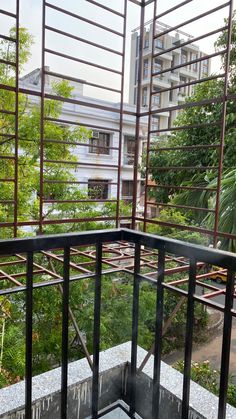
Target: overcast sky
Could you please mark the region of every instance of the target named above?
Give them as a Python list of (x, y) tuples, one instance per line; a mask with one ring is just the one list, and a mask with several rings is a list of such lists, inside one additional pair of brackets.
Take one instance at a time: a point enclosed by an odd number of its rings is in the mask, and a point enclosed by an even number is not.
[[(87, 39), (118, 51), (122, 51), (122, 38), (52, 10), (48, 9), (46, 18), (47, 24), (78, 36)], [(121, 70), (121, 57), (99, 49), (47, 31), (46, 42), (46, 47), (89, 61), (116, 69)], [(41, 66), (41, 48), (42, 0), (20, 0), (21, 7), (20, 24), (28, 29), (34, 36), (34, 45), (32, 49), (32, 58), (25, 68), (24, 74), (36, 68)], [(96, 83), (119, 88), (120, 77), (104, 71), (99, 71), (93, 68), (67, 60), (46, 54), (46, 65), (50, 66), (51, 70), (70, 75)], [(84, 0), (51, 0), (51, 3), (81, 15), (120, 32), (123, 32), (123, 19), (93, 5)], [(164, 23), (173, 26), (202, 13), (225, 2), (221, 0), (194, 0), (189, 4), (160, 19)], [(185, 26), (181, 29), (195, 37), (223, 26), (223, 19), (228, 15), (228, 7), (207, 17)], [(129, 2), (127, 24), (126, 62), (125, 93), (125, 100), (128, 100), (128, 83), (131, 31), (139, 25), (140, 7)], [(85, 94), (115, 101), (119, 100), (120, 96), (96, 89), (85, 87)], [(214, 52), (214, 45), (217, 35), (197, 42), (201, 50), (208, 53)], [(123, 0), (99, 0), (100, 3), (115, 8), (118, 12), (123, 12)], [(168, 9), (180, 2), (175, 0), (158, 0), (158, 14), (164, 11), (168, 2)], [(7, 33), (9, 29), (14, 23), (13, 19), (7, 19), (0, 16), (0, 23), (1, 33)], [(1, 8), (14, 12), (15, 6), (15, 0), (1, 0)], [(146, 22), (153, 17), (153, 6), (151, 5), (146, 8)], [(219, 70), (219, 60), (213, 59), (212, 68), (215, 73)]]

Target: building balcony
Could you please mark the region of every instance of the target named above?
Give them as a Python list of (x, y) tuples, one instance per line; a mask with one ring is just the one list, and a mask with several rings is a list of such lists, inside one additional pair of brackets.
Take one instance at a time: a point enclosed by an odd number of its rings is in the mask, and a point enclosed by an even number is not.
[[(0, 255), (3, 261), (2, 266), (6, 266), (6, 257), (10, 257), (10, 263), (14, 266), (14, 260), (25, 264), (25, 278), (20, 286), (15, 273), (6, 275), (0, 296), (25, 295), (25, 303), (21, 310), (25, 315), (25, 380), (0, 390), (0, 418), (27, 418), (79, 419), (104, 417), (111, 418), (140, 417), (144, 419), (157, 418), (179, 418), (232, 419), (236, 417), (236, 409), (226, 403), (232, 321), (236, 314), (233, 305), (236, 264), (236, 255), (229, 253), (131, 230), (118, 229), (20, 239), (0, 240)], [(221, 354), (220, 389), (218, 398), (190, 380), (191, 363), (193, 344), (193, 331), (195, 323), (194, 307), (195, 303), (223, 312), (224, 320)], [(33, 329), (36, 314), (34, 306), (35, 292), (50, 287), (60, 287), (62, 298), (60, 307), (62, 323), (61, 328), (61, 362), (58, 368), (33, 377), (32, 349), (35, 338)], [(103, 278), (112, 272), (116, 277), (119, 273), (130, 276), (132, 287), (131, 322), (130, 341), (100, 352), (102, 339), (101, 312)], [(185, 329), (184, 360), (184, 375), (178, 372), (161, 361), (163, 336), (165, 327), (163, 315), (164, 295), (165, 291), (179, 295), (185, 301), (187, 313)], [(86, 344), (77, 326), (77, 333), (87, 357), (70, 362), (68, 350), (69, 342), (69, 324), (72, 319), (70, 308), (70, 293), (74, 285), (84, 280), (94, 283), (94, 298), (90, 303), (93, 307), (93, 320), (91, 325), (93, 337), (92, 353), (86, 350)], [(149, 284), (156, 297), (156, 309), (152, 319), (156, 329), (153, 332), (154, 343), (148, 353), (138, 346), (140, 314), (140, 291), (143, 283)], [(199, 267), (216, 265), (227, 271), (227, 283), (222, 293), (225, 297), (223, 304), (216, 303), (211, 297), (217, 291), (203, 281), (211, 274), (199, 275)], [(186, 280), (167, 281), (171, 269), (175, 273), (175, 268), (165, 268), (165, 262), (183, 261), (181, 270), (185, 272)], [(62, 275), (56, 275), (52, 268), (40, 267), (41, 277), (37, 279), (40, 256), (60, 262)], [(81, 253), (94, 261), (93, 269), (85, 273), (82, 267), (73, 262), (73, 257)], [(156, 273), (149, 275), (145, 269), (151, 263), (144, 260), (152, 255), (156, 260)], [(198, 288), (205, 288), (208, 293), (202, 294)], [(117, 312), (118, 320), (121, 313)]]

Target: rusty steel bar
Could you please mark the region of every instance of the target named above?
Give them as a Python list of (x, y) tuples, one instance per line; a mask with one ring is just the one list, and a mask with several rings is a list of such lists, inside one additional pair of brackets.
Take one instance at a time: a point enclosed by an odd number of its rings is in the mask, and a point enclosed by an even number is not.
[(154, 168), (159, 170), (160, 171), (166, 171), (171, 170), (175, 171), (182, 170), (201, 170), (205, 171), (206, 170), (214, 170), (218, 169), (218, 166), (180, 166), (176, 167), (172, 166), (165, 167), (153, 166), (149, 166), (149, 168)]
[(17, 237), (17, 232), (18, 210), (18, 170), (19, 136), (19, 50), (20, 46), (19, 31), (19, 24), (20, 26), (19, 15), (20, 11), (19, 6), (19, 0), (16, 0), (16, 55), (15, 59), (16, 61), (15, 84), (15, 152), (14, 150), (15, 155), (14, 176), (15, 180), (14, 185), (14, 237)]
[(227, 50), (226, 48), (222, 50), (211, 54), (205, 55), (196, 59), (185, 62), (172, 67), (170, 67), (160, 71), (152, 73), (153, 77), (155, 77), (166, 73), (183, 67), (187, 67), (192, 64), (193, 64), (219, 56), (224, 54), (228, 51)]
[(230, 3), (230, 1), (227, 2), (216, 7), (198, 15), (194, 17), (172, 27), (160, 33), (155, 36), (155, 39), (159, 37), (169, 33), (170, 32), (175, 31), (180, 28), (191, 23), (195, 22), (200, 19), (210, 15), (210, 14), (215, 13), (215, 12), (227, 7)]
[(66, 98), (62, 96), (58, 96), (51, 94), (45, 93), (45, 98), (59, 101), (67, 103), (77, 104), (78, 105), (87, 107), (91, 108), (100, 109), (111, 112), (118, 113), (120, 112), (118, 108), (114, 107), (105, 106), (103, 105), (99, 105), (95, 103), (90, 102), (86, 102), (82, 100), (79, 100), (70, 98)]
[(7, 41), (16, 43), (16, 39), (2, 34), (0, 34), (0, 39), (6, 40)]
[[(98, 125), (84, 124), (79, 122), (67, 120), (59, 118), (45, 117), (45, 121), (49, 121), (58, 123), (67, 124), (78, 126), (82, 126), (93, 129), (93, 128), (97, 130), (111, 131), (110, 127), (98, 126)], [(115, 129), (115, 127), (112, 131), (117, 132), (119, 132), (119, 129)]]
[(216, 200), (215, 211), (214, 236), (214, 246), (218, 245), (217, 244), (217, 237), (218, 239), (217, 233), (219, 222), (220, 200), (221, 187), (221, 183), (223, 168), (224, 149), (225, 139), (226, 121), (227, 103), (228, 85), (230, 61), (231, 42), (232, 36), (232, 22), (234, 10), (233, 9), (233, 0), (230, 0), (229, 5), (228, 27), (227, 40), (227, 50), (225, 60), (225, 68), (224, 73), (225, 71), (224, 88), (223, 104), (222, 113), (222, 122), (220, 138), (220, 151), (218, 171), (217, 188)]
[(61, 53), (57, 51), (52, 50), (47, 48), (45, 48), (45, 53), (51, 54), (63, 58), (70, 60), (86, 65), (94, 67), (98, 69), (117, 74), (121, 76), (121, 71), (116, 70), (109, 67), (103, 66), (89, 61), (83, 60), (73, 56), (71, 56), (67, 54)]
[(78, 162), (62, 160), (52, 160), (46, 159), (48, 160), (44, 160), (44, 163), (53, 163), (58, 164), (58, 163), (62, 164), (75, 165), (87, 166), (102, 167), (111, 167), (115, 168), (119, 167), (116, 165), (102, 164), (96, 163), (90, 162), (92, 163), (82, 162)]
[(46, 36), (45, 32), (46, 14), (46, 9), (45, 0), (42, 0), (42, 39), (41, 62), (41, 101), (40, 116), (41, 114), (40, 121), (40, 180), (39, 203), (39, 231), (41, 235), (43, 232), (43, 222), (44, 218), (43, 211), (43, 204), (44, 186), (43, 181), (44, 183), (44, 118), (45, 108), (44, 104), (45, 100), (45, 72), (44, 74), (45, 68), (45, 48)]
[(79, 142), (68, 141), (60, 140), (48, 139), (44, 139), (44, 142), (50, 142), (60, 144), (64, 144), (78, 146), (82, 146), (95, 148), (100, 149), (115, 150), (119, 150), (119, 147), (101, 146), (96, 145), (87, 143)]
[(171, 204), (159, 202), (155, 202), (147, 201), (147, 205), (161, 206), (173, 208), (179, 208), (189, 210), (199, 211), (210, 212), (214, 213), (216, 211), (214, 210), (202, 207), (198, 207), (183, 205)]
[(84, 85), (88, 85), (92, 87), (93, 87), (110, 91), (120, 94), (121, 94), (121, 90), (116, 89), (106, 86), (88, 82), (84, 80), (79, 79), (74, 77), (50, 71), (45, 71), (45, 74), (51, 76), (56, 77), (60, 79), (64, 79), (70, 81), (76, 82)]
[(150, 132), (151, 134), (158, 133), (167, 132), (184, 130), (191, 129), (202, 128), (206, 128), (210, 126), (220, 126), (222, 123), (222, 121), (213, 121), (215, 122), (211, 122), (198, 124), (187, 125), (175, 127), (169, 127), (164, 129), (152, 130)]
[(185, 190), (192, 190), (203, 191), (216, 192), (217, 188), (200, 187), (198, 186), (182, 186), (168, 185), (156, 184), (154, 185), (148, 184), (147, 187), (152, 188), (159, 188), (168, 189)]
[[(194, 38), (190, 40), (184, 42), (177, 46), (166, 49), (165, 50), (154, 54), (154, 58), (158, 57), (166, 53), (171, 52), (183, 47), (194, 43), (205, 38), (213, 35), (223, 31), (228, 28), (226, 27), (228, 26), (224, 26), (207, 33), (205, 33), (202, 35)], [(199, 58), (195, 60), (197, 61), (195, 62), (200, 61)]]
[(132, 214), (132, 228), (135, 229), (135, 221), (137, 206), (137, 198), (138, 176), (139, 152), (139, 141), (140, 129), (141, 95), (142, 80), (143, 58), (143, 53), (144, 33), (145, 21), (144, 23), (145, 15), (145, 8), (143, 4), (141, 4), (140, 21), (140, 31), (139, 54), (138, 75), (137, 88), (136, 117), (135, 136), (135, 140), (136, 144), (135, 149), (134, 163), (133, 180), (133, 184), (134, 186), (133, 191)]
[(122, 66), (121, 89), (120, 108), (119, 131), (119, 146), (118, 159), (117, 182), (117, 194), (116, 217), (116, 228), (120, 227), (119, 218), (120, 208), (121, 186), (121, 177), (122, 155), (122, 148), (123, 132), (124, 98), (124, 89), (125, 67), (125, 56), (126, 44), (127, 10), (127, 4), (128, 6), (127, 0), (123, 0), (124, 2), (124, 9), (123, 32), (124, 38), (123, 36), (122, 55)]
[(208, 77), (204, 77), (200, 79), (194, 80), (190, 82), (183, 83), (166, 88), (160, 88), (160, 91), (158, 92), (152, 92), (153, 95), (157, 94), (155, 93), (160, 93), (172, 91), (180, 88), (189, 86), (193, 86), (197, 84), (203, 83), (206, 81), (216, 80), (216, 79), (225, 77), (225, 73), (221, 73), (221, 74), (212, 75)]
[[(144, 203), (144, 219), (148, 218), (147, 217), (148, 205), (147, 199), (148, 201), (148, 186), (147, 188), (148, 183), (149, 173), (148, 169), (150, 157), (150, 149), (152, 120), (152, 116), (153, 115), (149, 114), (148, 119), (148, 133), (147, 138), (146, 159), (146, 173), (145, 182)], [(152, 36), (151, 57), (151, 68), (150, 72), (151, 76), (150, 80), (149, 97), (149, 110), (153, 109), (152, 108), (152, 94), (151, 94), (153, 87), (153, 76), (152, 78), (154, 64), (154, 60), (153, 56), (155, 49), (155, 38), (156, 27), (155, 20), (156, 18), (157, 4), (156, 0), (154, 1), (153, 14), (153, 19)], [(145, 233), (146, 231), (146, 221), (144, 221), (143, 230)]]
[[(172, 106), (164, 108), (153, 110), (149, 111), (149, 112), (144, 112), (143, 111), (142, 116), (148, 116), (150, 111), (150, 113), (153, 115), (158, 114), (164, 112), (170, 112), (175, 110), (188, 109), (188, 108), (204, 106), (211, 104), (218, 103), (222, 104), (222, 97), (223, 96), (209, 99), (204, 99), (200, 101), (194, 102), (188, 102), (180, 105)], [(227, 99), (229, 99), (232, 97), (228, 96)]]
[(55, 5), (48, 2), (46, 2), (46, 6), (57, 11), (84, 22), (114, 34), (119, 36), (121, 37), (125, 36), (120, 32), (116, 31), (113, 29), (106, 26), (100, 24), (92, 20), (90, 20), (74, 13), (67, 10), (61, 8)]
[(155, 17), (155, 20), (159, 19), (164, 16), (165, 16), (170, 13), (177, 10), (178, 9), (186, 5), (187, 4), (192, 2), (194, 0), (186, 0), (182, 2), (177, 5), (176, 5), (173, 7), (161, 13)]
[(116, 15), (122, 18), (125, 18), (124, 14), (121, 13), (100, 3), (96, 2), (98, 1), (90, 0), (86, 0), (87, 2), (92, 4), (111, 13)]
[(118, 51), (107, 47), (96, 43), (85, 39), (64, 31), (58, 29), (51, 26), (46, 25), (45, 28), (47, 30), (58, 34), (68, 38), (73, 39), (82, 43), (85, 43), (91, 46), (101, 49), (110, 53), (118, 55), (122, 57), (123, 55), (124, 54)]
[(100, 202), (117, 202), (117, 200), (115, 199), (84, 199), (74, 200), (66, 199), (68, 200), (54, 199), (43, 199), (43, 202), (46, 203), (80, 203), (84, 203), (95, 202), (93, 203)]
[(172, 151), (183, 150), (187, 150), (207, 148), (215, 148), (220, 147), (220, 143), (218, 144), (207, 144), (186, 146), (178, 146), (170, 147), (172, 146), (166, 147), (161, 147), (153, 148), (152, 151)]
[(17, 15), (8, 11), (4, 10), (5, 9), (0, 9), (0, 14), (7, 15), (5, 16), (11, 17), (15, 19), (17, 19)]
[[(108, 216), (102, 217), (92, 217), (76, 218), (70, 219), (72, 218), (66, 219), (61, 219), (43, 220), (42, 223), (44, 225), (70, 223), (75, 223), (91, 221), (115, 221), (117, 217), (113, 216)], [(28, 221), (20, 221), (18, 222), (18, 226), (24, 227), (25, 226), (38, 226), (39, 222), (39, 220), (30, 220)], [(0, 227), (4, 227), (6, 228), (15, 226), (13, 222), (3, 222), (5, 223), (0, 222)], [(133, 217), (126, 215), (128, 216), (120, 216), (119, 219), (122, 220), (131, 220), (132, 218)]]

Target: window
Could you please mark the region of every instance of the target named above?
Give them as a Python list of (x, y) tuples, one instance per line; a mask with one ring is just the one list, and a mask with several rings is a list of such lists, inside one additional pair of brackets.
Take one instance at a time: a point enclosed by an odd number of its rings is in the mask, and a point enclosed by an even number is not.
[[(186, 90), (187, 86), (183, 86), (185, 87), (181, 87), (179, 90), (179, 93), (183, 94), (181, 95), (186, 95)], [(180, 76), (180, 84), (184, 84), (187, 83), (187, 79), (184, 77)]]
[(148, 76), (149, 60), (147, 59), (145, 59), (143, 63), (143, 77), (144, 79), (148, 77)]
[[(174, 90), (170, 90), (169, 93), (169, 101), (172, 102), (174, 98)], [(171, 83), (171, 88), (175, 87), (174, 86), (174, 83)]]
[(133, 165), (134, 161), (135, 147), (135, 138), (131, 136), (125, 136), (124, 139), (124, 164), (129, 165)]
[(142, 91), (142, 106), (145, 107), (147, 106), (147, 87), (144, 87)]
[(92, 199), (107, 199), (108, 197), (108, 182), (110, 181), (106, 180), (102, 179), (103, 180), (95, 179), (89, 179), (88, 182), (88, 197)]
[[(191, 67), (192, 71), (197, 72), (198, 68), (198, 63), (196, 62), (197, 63), (193, 63)], [(191, 56), (191, 60), (196, 60), (198, 58), (196, 53), (192, 53)]]
[(164, 47), (164, 42), (162, 38), (157, 38), (155, 41), (155, 46), (156, 48), (163, 49)]
[[(162, 61), (158, 59), (155, 59), (154, 62), (154, 73), (156, 73), (162, 71)], [(160, 75), (157, 76), (160, 77)]]
[(140, 56), (139, 55), (139, 50), (140, 40), (140, 36), (137, 36), (136, 41), (136, 57)]
[(178, 69), (173, 68), (177, 65), (176, 60), (176, 59), (174, 56), (171, 62), (171, 73), (178, 73)]
[(187, 52), (183, 50), (182, 49), (181, 58), (181, 64), (185, 64), (187, 61)]
[(135, 65), (135, 85), (137, 83), (138, 79), (139, 64), (139, 60), (136, 60)]
[(161, 96), (160, 89), (156, 88), (154, 88), (155, 93), (156, 92), (154, 96), (153, 94), (153, 106), (157, 106), (160, 107), (161, 105)]
[(132, 199), (133, 195), (133, 181), (131, 180), (125, 180), (123, 181), (122, 182), (122, 198), (124, 198), (130, 200)]
[(137, 90), (138, 89), (134, 88), (134, 95), (133, 99), (134, 101), (134, 105), (136, 105), (137, 95)]
[(90, 147), (89, 148), (89, 153), (97, 154), (101, 154), (108, 155), (110, 154), (110, 148), (109, 150), (110, 144), (110, 134), (108, 133), (104, 133), (96, 131), (93, 131), (93, 136), (89, 140)]
[(152, 123), (151, 127), (152, 131), (158, 131), (160, 128), (160, 121), (159, 116), (155, 115), (153, 115), (152, 118)]
[(207, 59), (205, 60), (203, 60), (202, 65), (202, 71), (203, 75), (208, 75), (209, 70), (208, 67), (209, 64)]
[(149, 48), (149, 32), (146, 32), (144, 38), (144, 49)]
[(137, 94), (137, 90), (138, 89), (134, 88), (134, 96), (133, 101), (134, 99), (134, 105), (136, 105)]

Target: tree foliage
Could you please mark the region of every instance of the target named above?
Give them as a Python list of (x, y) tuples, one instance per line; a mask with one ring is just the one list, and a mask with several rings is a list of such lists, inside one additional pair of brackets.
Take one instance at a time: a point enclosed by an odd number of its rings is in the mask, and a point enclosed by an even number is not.
[[(222, 103), (212, 101), (212, 103), (183, 109), (174, 121), (176, 127), (191, 126), (188, 128), (172, 131), (172, 135), (156, 138), (156, 150), (150, 153), (151, 178), (159, 185), (172, 185), (172, 188), (161, 188), (150, 190), (151, 195), (160, 202), (214, 209), (216, 202), (216, 194), (209, 189), (217, 187), (218, 168), (220, 155), (219, 147), (212, 148), (207, 146), (218, 145), (221, 140), (223, 107)], [(236, 234), (236, 228), (235, 223), (236, 211), (234, 203), (235, 189), (236, 157), (235, 149), (236, 127), (236, 102), (232, 99), (227, 102), (226, 122), (224, 144), (224, 154), (221, 190), (219, 231)], [(219, 79), (207, 81), (197, 84), (191, 96), (186, 98), (185, 102), (201, 102), (207, 99), (224, 98), (224, 82), (220, 77)], [(228, 95), (235, 94), (236, 90), (236, 79), (235, 75), (236, 61), (236, 18), (234, 13), (230, 57), (229, 79), (228, 86)], [(183, 215), (189, 219), (190, 224), (195, 223), (204, 227), (213, 228), (214, 222), (212, 213), (206, 217), (206, 213), (198, 210), (188, 211), (182, 209)], [(226, 49), (227, 31), (223, 31), (215, 43), (216, 50), (220, 51)], [(198, 190), (176, 190), (174, 186), (206, 187), (210, 190), (205, 192)], [(235, 251), (235, 243), (231, 240), (223, 240), (222, 245), (227, 249)], [(163, 151), (157, 149), (163, 147), (175, 147), (175, 150)], [(180, 149), (185, 146), (190, 147), (186, 150)], [(166, 170), (173, 166), (178, 169)], [(223, 58), (222, 67), (225, 64)], [(190, 128), (195, 125), (199, 127)]]

